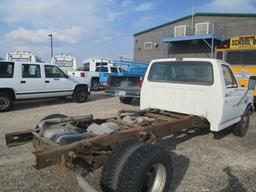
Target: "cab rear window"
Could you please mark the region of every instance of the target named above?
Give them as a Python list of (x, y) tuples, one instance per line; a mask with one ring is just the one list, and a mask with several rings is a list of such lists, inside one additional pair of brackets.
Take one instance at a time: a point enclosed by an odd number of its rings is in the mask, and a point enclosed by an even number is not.
[(213, 70), (212, 65), (210, 62), (188, 61), (174, 61), (170, 62), (160, 62), (152, 64), (151, 68), (149, 73), (148, 80), (154, 82), (172, 82), (188, 84), (205, 85), (212, 85), (213, 83)]
[(0, 78), (12, 78), (13, 76), (14, 67), (14, 63), (8, 62), (1, 62), (0, 65)]

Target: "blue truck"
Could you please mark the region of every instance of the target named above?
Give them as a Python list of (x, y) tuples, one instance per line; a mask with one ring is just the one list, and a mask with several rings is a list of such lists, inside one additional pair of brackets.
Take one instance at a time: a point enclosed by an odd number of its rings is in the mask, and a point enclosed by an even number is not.
[(107, 85), (105, 92), (108, 95), (117, 96), (121, 99), (120, 100), (121, 103), (130, 104), (133, 98), (138, 98), (140, 97), (140, 93), (141, 87), (146, 70), (147, 70), (148, 64), (147, 62), (137, 61), (129, 59), (120, 58), (119, 60), (114, 61), (114, 65), (121, 69), (121, 72), (117, 73), (101, 73), (100, 76), (100, 80), (104, 85), (104, 81)]

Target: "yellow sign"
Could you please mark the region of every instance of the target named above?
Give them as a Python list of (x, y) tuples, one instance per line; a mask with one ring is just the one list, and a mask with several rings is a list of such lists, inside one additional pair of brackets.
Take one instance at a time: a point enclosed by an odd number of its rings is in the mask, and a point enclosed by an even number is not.
[(245, 36), (240, 36), (234, 37), (230, 39), (230, 48), (233, 49), (256, 49), (256, 35), (249, 35)]

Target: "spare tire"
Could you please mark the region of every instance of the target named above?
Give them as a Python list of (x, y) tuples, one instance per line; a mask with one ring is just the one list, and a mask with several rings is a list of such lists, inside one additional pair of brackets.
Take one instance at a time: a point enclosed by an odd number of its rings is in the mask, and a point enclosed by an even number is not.
[[(33, 137), (33, 139), (32, 143), (35, 150), (38, 151), (44, 149), (45, 145), (41, 142), (41, 140), (36, 137)], [(61, 114), (52, 114), (50, 115), (49, 115), (45, 117), (42, 119), (41, 120), (39, 123), (45, 120), (47, 120), (57, 118), (64, 118), (68, 117), (68, 116)], [(38, 129), (38, 125), (36, 125), (35, 129)]]

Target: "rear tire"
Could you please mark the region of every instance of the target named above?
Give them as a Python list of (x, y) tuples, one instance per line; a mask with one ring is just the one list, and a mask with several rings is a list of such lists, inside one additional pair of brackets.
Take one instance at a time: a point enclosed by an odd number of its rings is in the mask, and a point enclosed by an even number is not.
[(234, 125), (233, 130), (234, 135), (241, 137), (245, 136), (247, 131), (248, 131), (250, 118), (249, 115), (250, 117), (250, 111), (249, 107), (247, 107), (244, 113), (241, 117), (241, 120), (237, 123)]
[(143, 191), (147, 192), (151, 191), (158, 192), (169, 192), (171, 185), (172, 164), (171, 158), (168, 152), (163, 148), (158, 145), (151, 145), (138, 142), (127, 141), (120, 144), (111, 154), (105, 164), (103, 170), (101, 180), (101, 187), (103, 192), (112, 192), (116, 191), (129, 192), (139, 192)]
[(144, 145), (144, 143), (135, 141), (125, 141), (121, 143), (114, 147), (103, 167), (101, 177), (101, 187), (103, 192), (107, 191), (111, 192), (112, 191), (116, 191), (119, 177), (120, 176), (120, 172), (125, 163), (130, 155), (137, 149), (143, 145)]
[(120, 175), (117, 191), (128, 192), (142, 192), (140, 191), (147, 192), (169, 192), (171, 187), (172, 175), (172, 161), (170, 155), (167, 150), (162, 147), (158, 145), (151, 145), (147, 144), (142, 146), (133, 153), (122, 168)]
[(86, 102), (88, 97), (88, 92), (87, 88), (83, 87), (79, 87), (75, 89), (73, 95), (72, 94), (72, 99), (74, 102), (81, 103)]
[(97, 79), (93, 79), (91, 85), (91, 89), (94, 91), (98, 91), (100, 86), (99, 81)]
[(121, 103), (127, 104), (131, 104), (133, 98), (131, 97), (119, 97)]
[(8, 94), (4, 93), (0, 93), (0, 112), (5, 112), (10, 110), (13, 104), (13, 97)]

